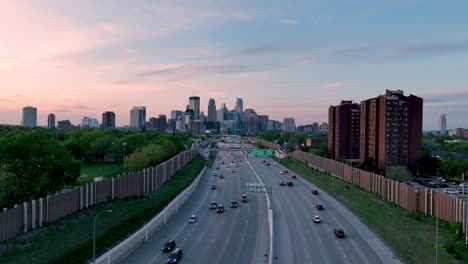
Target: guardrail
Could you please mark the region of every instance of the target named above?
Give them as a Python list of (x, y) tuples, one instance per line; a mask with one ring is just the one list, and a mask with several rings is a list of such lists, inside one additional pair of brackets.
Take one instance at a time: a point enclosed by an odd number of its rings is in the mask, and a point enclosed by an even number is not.
[(178, 212), (179, 207), (183, 206), (197, 187), (206, 168), (206, 166), (200, 173), (192, 184), (181, 193), (159, 213), (146, 224), (130, 236), (108, 251), (97, 258), (95, 263), (100, 264), (120, 263), (122, 261), (131, 253), (142, 244), (155, 232), (167, 223), (168, 219)]

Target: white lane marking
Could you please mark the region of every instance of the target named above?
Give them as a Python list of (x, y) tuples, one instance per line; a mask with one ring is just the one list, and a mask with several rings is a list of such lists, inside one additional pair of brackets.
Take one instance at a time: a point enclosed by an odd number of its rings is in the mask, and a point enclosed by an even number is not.
[[(195, 214), (197, 214), (199, 210), (205, 201), (207, 197), (211, 190), (208, 187), (208, 191), (206, 193), (204, 198), (203, 199), (195, 212)], [(174, 237), (174, 240), (183, 230), (188, 224), (188, 222), (186, 222), (182, 228), (178, 231)], [(161, 251), (148, 263), (151, 264), (163, 253)]]

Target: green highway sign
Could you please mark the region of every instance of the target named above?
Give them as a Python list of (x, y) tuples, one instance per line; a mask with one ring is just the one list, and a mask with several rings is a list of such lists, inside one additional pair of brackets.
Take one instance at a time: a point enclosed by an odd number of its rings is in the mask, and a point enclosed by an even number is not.
[(273, 154), (273, 151), (271, 150), (266, 150), (265, 153), (265, 155), (270, 156), (274, 155)]
[(252, 154), (255, 155), (265, 155), (264, 152), (265, 151), (255, 149), (255, 150), (252, 151)]

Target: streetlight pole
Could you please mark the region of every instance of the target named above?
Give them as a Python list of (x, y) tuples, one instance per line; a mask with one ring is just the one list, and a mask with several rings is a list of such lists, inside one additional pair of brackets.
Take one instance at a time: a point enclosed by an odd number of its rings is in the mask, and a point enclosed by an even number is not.
[(99, 214), (107, 212), (107, 213), (111, 213), (113, 211), (111, 210), (105, 210), (98, 212), (94, 218), (93, 231), (93, 262), (91, 263), (95, 264), (96, 256), (96, 238), (95, 240), (96, 234), (96, 221)]

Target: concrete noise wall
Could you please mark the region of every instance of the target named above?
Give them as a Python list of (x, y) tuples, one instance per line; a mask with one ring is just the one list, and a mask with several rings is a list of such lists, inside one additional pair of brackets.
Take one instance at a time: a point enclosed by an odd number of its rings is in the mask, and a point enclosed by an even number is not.
[(165, 181), (169, 179), (179, 170), (195, 157), (197, 151), (193, 150), (187, 150), (179, 154), (154, 168), (154, 167), (147, 168), (140, 172), (127, 174), (97, 182), (89, 183), (71, 190), (65, 190), (60, 193), (53, 195), (26, 202), (9, 209), (3, 207), (0, 211), (0, 242), (14, 237), (20, 234), (34, 229), (41, 226), (46, 223), (50, 223), (78, 211), (95, 205), (101, 203), (132, 196), (142, 196), (146, 194), (160, 189)]

